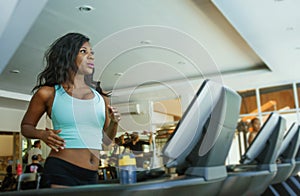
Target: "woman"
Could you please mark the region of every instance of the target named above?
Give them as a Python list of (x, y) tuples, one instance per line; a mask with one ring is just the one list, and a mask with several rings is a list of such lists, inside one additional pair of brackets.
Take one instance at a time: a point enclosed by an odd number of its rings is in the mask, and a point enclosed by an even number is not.
[[(89, 38), (79, 33), (70, 33), (59, 38), (53, 43), (45, 54), (46, 64), (46, 68), (38, 77), (38, 82), (32, 91), (36, 91), (31, 100), (28, 109), (23, 118), (21, 125), (21, 132), (26, 138), (39, 139), (46, 143), (52, 149), (44, 165), (44, 181), (51, 187), (61, 187), (91, 184), (96, 184), (98, 180), (99, 152), (101, 149), (102, 141), (105, 137), (111, 140), (115, 137), (120, 117), (119, 112), (113, 107), (109, 106), (108, 96), (102, 91), (98, 82), (92, 82), (92, 76), (94, 72), (94, 55), (89, 42)], [(38, 130), (36, 126), (41, 117), (45, 112), (52, 120), (54, 129)]]
[(256, 136), (260, 130), (261, 126), (260, 120), (257, 118), (253, 118), (250, 123), (252, 128), (252, 130), (249, 135), (248, 140), (248, 145), (250, 145), (253, 141)]

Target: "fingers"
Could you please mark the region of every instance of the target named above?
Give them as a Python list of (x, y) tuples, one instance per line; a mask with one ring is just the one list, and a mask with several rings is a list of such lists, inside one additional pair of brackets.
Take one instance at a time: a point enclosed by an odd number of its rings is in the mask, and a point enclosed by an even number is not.
[(44, 140), (44, 141), (49, 147), (57, 152), (60, 150), (64, 149), (65, 147), (65, 142), (62, 138), (57, 135), (57, 134), (61, 132), (61, 130), (54, 130), (48, 129), (46, 128), (45, 136), (43, 140)]
[(108, 105), (109, 117), (110, 115), (111, 120), (115, 122), (119, 122), (121, 120), (121, 116), (119, 112), (115, 107)]
[(52, 145), (48, 145), (49, 147), (57, 152), (59, 152), (60, 148), (57, 147)]

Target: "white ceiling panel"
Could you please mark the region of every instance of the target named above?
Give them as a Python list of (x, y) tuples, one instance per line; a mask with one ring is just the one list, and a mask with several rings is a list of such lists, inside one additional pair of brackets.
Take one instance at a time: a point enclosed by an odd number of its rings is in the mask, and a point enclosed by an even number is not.
[[(213, 78), (218, 77), (226, 84), (236, 89), (254, 88), (258, 86), (297, 80), (299, 71), (300, 45), (299, 21), (300, 13), (296, 11), (299, 6), (299, 1), (293, 0), (288, 1), (230, 0), (138, 0), (123, 1), (113, 0), (62, 0), (40, 1), (39, 5), (32, 5), (30, 1), (20, 0), (11, 2), (9, 11), (1, 18), (1, 33), (7, 37), (1, 36), (1, 51), (2, 72), (0, 76), (0, 90), (13, 92), (26, 95), (30, 95), (38, 74), (43, 68), (43, 53), (55, 39), (69, 32), (78, 32), (88, 35), (96, 53), (96, 60), (95, 79), (100, 80), (104, 89), (124, 92), (128, 89), (134, 89), (143, 86), (158, 86), (174, 82), (199, 82), (206, 78)], [(77, 7), (87, 5), (94, 7), (91, 12), (80, 12)], [(16, 24), (20, 27), (16, 32), (12, 30), (12, 24)], [(19, 70), (20, 74), (11, 73), (12, 70)], [(28, 17), (27, 23), (22, 22)], [(149, 92), (144, 92), (150, 97)], [(20, 16), (12, 19), (12, 16)]]

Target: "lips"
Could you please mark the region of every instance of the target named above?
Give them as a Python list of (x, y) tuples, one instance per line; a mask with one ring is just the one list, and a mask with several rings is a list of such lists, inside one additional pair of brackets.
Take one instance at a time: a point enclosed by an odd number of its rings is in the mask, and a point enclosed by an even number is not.
[(87, 67), (94, 68), (94, 64), (92, 63), (88, 63), (87, 65), (89, 66)]

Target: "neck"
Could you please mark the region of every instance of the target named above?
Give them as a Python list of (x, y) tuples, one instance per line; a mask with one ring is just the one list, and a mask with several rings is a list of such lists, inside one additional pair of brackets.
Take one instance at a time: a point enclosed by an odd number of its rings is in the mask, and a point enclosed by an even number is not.
[(87, 86), (84, 80), (84, 75), (80, 75), (78, 74), (74, 76), (73, 80), (73, 84), (69, 83), (62, 84), (64, 85), (62, 86), (72, 89), (77, 89), (82, 88)]

